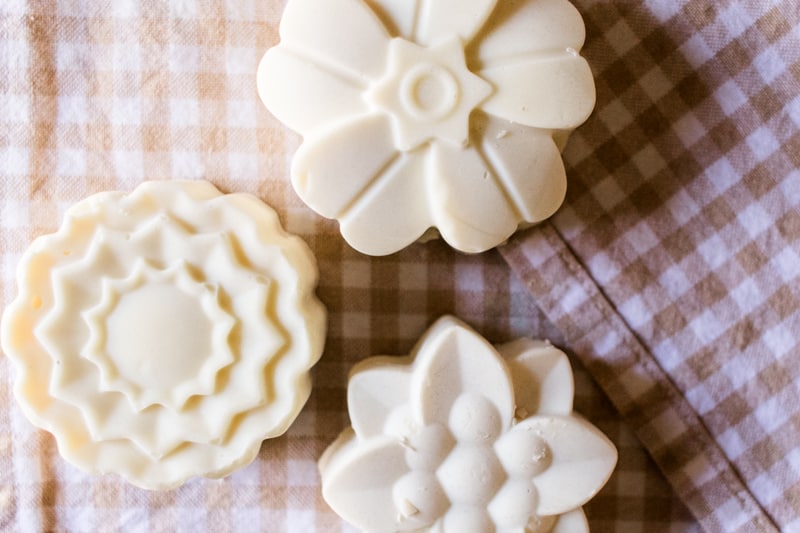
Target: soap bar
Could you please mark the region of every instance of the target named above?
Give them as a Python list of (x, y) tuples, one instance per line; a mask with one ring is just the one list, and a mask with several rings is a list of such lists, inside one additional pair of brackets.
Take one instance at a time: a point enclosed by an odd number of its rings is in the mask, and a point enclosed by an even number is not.
[(560, 152), (570, 131), (585, 121), (595, 106), (595, 87), (590, 67), (579, 54), (586, 32), (581, 16), (568, 0), (325, 0), (289, 0), (280, 25), (280, 44), (267, 51), (258, 68), (257, 87), (265, 106), (283, 123), (304, 137), (291, 166), (291, 181), (299, 196), (317, 213), (339, 221), (342, 235), (356, 250), (373, 255), (391, 254), (418, 240), (440, 236), (454, 248), (467, 253), (481, 252), (500, 244), (521, 227), (532, 225), (552, 215), (564, 200), (567, 179)]
[(325, 334), (325, 310), (314, 294), (318, 273), (314, 258), (303, 240), (284, 232), (273, 209), (249, 194), (223, 194), (208, 182), (144, 182), (131, 193), (107, 192), (94, 195), (70, 207), (58, 232), (36, 238), (18, 265), (18, 295), (3, 314), (0, 333), (3, 349), (16, 367), (15, 395), (23, 411), (33, 424), (52, 433), (65, 460), (91, 473), (116, 473), (144, 489), (165, 489), (178, 486), (192, 476), (220, 477), (253, 461), (264, 439), (282, 434), (294, 420), (310, 393), (309, 370), (321, 355)]
[(409, 357), (378, 356), (363, 361), (353, 369), (348, 384), (347, 399), (351, 424), (324, 453), (319, 461), (323, 497), (341, 517), (367, 532), (428, 531), (452, 533), (501, 531), (556, 532), (589, 531), (581, 506), (597, 493), (610, 476), (618, 458), (615, 447), (599, 430), (572, 412), (573, 377), (566, 355), (546, 342), (521, 339), (495, 348), (461, 321), (448, 316), (439, 319), (424, 335)]

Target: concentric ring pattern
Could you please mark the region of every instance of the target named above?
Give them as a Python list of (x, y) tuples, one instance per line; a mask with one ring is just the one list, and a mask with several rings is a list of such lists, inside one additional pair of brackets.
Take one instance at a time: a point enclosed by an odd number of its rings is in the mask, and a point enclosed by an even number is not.
[(248, 194), (223, 194), (207, 182), (146, 182), (130, 193), (112, 192), (97, 194), (69, 208), (58, 232), (37, 238), (21, 259), (18, 269), (19, 294), (2, 317), (2, 345), (17, 367), (15, 394), (25, 414), (33, 423), (55, 435), (60, 453), (71, 463), (93, 473), (117, 473), (138, 486), (153, 489), (173, 488), (193, 476), (220, 477), (254, 460), (263, 440), (284, 433), (299, 412), (310, 392), (309, 370), (321, 355), (325, 334), (325, 310), (314, 294), (318, 276), (314, 258), (303, 241), (284, 232), (273, 209)]

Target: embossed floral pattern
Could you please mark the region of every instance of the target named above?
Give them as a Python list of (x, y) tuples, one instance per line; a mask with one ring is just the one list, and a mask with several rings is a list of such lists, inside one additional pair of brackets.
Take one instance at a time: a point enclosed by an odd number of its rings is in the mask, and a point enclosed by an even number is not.
[(302, 241), (283, 232), (273, 211), (253, 196), (242, 194), (224, 195), (206, 182), (147, 182), (129, 194), (114, 192), (95, 195), (69, 208), (59, 232), (36, 239), (19, 264), (19, 294), (2, 318), (2, 347), (17, 366), (16, 395), (28, 419), (55, 435), (61, 455), (74, 464), (91, 472), (120, 474), (136, 485), (148, 488), (170, 488), (195, 475), (219, 477), (253, 460), (265, 438), (281, 434), (295, 418), (310, 392), (308, 371), (322, 353), (325, 312), (313, 293), (317, 270), (310, 252)]
[(578, 55), (586, 33), (580, 16), (568, 0), (403, 0), (289, 0), (280, 27), (281, 43), (267, 52), (259, 66), (258, 90), (269, 111), (305, 138), (292, 165), (292, 183), (304, 202), (323, 216), (339, 220), (343, 236), (354, 248), (374, 256), (392, 253), (436, 230), (451, 246), (466, 252), (480, 252), (505, 241), (518, 227), (536, 223), (552, 215), (564, 199), (566, 180), (560, 149), (568, 132), (589, 117), (595, 101), (593, 77), (586, 61)]
[(348, 387), (348, 406), (352, 424), (326, 452), (320, 461), (324, 497), (341, 516), (366, 531), (505, 532), (588, 531), (581, 505), (591, 498), (609, 478), (617, 457), (615, 448), (595, 427), (572, 414), (573, 387), (571, 370), (565, 355), (546, 343), (523, 339), (495, 348), (461, 322), (449, 316), (439, 320), (425, 335), (410, 358), (375, 357), (354, 368)]

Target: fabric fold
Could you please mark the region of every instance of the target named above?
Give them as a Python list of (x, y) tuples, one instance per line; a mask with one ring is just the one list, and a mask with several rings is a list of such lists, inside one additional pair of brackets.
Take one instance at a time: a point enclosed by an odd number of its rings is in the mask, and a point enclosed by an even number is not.
[(553, 225), (546, 223), (515, 237), (499, 250), (509, 265), (524, 282), (544, 313), (563, 333), (567, 344), (586, 367), (644, 445), (676, 492), (707, 531), (743, 531), (778, 532), (777, 527), (751, 493), (694, 410), (641, 341), (604, 295), (602, 289), (583, 267)]

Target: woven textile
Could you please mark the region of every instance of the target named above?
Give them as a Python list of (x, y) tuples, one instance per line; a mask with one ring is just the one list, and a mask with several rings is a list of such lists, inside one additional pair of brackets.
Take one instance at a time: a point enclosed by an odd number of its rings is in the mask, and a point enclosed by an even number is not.
[(345, 245), (335, 224), (321, 219), (299, 202), (288, 182), (288, 164), (300, 141), (265, 110), (255, 95), (255, 72), (262, 53), (275, 43), (283, 1), (6, 0), (0, 7), (0, 306), (15, 296), (14, 270), (20, 255), (35, 236), (57, 229), (64, 208), (91, 193), (111, 189), (130, 190), (145, 179), (207, 179), (225, 191), (253, 192), (275, 208), (287, 230), (303, 236), (317, 256), (321, 273), (318, 294), (329, 309), (329, 336), (310, 401), (287, 435), (265, 442), (257, 461), (222, 481), (194, 480), (178, 490), (162, 493), (141, 491), (112, 476), (92, 478), (61, 460), (52, 437), (30, 426), (12, 399), (13, 367), (0, 357), (0, 529), (27, 531), (350, 531), (321, 500), (315, 460), (346, 424), (346, 375), (353, 363), (374, 354), (403, 354), (438, 316), (452, 312), (496, 343), (523, 335), (549, 338), (573, 354), (577, 385), (576, 409), (612, 438), (620, 450), (620, 463), (610, 482), (585, 509), (594, 531), (800, 531), (800, 209), (800, 9), (793, 0), (760, 2), (574, 0), (587, 23), (586, 55), (597, 77), (598, 105), (592, 118), (574, 134), (565, 152), (570, 184), (566, 204), (551, 222), (519, 234), (498, 251), (472, 256), (457, 254), (439, 242), (415, 245), (390, 257), (370, 259)]
[(523, 279), (547, 317), (554, 323), (635, 431), (700, 523), (710, 531), (800, 530), (800, 201), (800, 8), (795, 2), (649, 2), (650, 6), (598, 3), (582, 6), (590, 32), (585, 52), (598, 76), (598, 105), (593, 118), (576, 134), (566, 152), (573, 179), (566, 206), (551, 222), (516, 240), (502, 252)]

